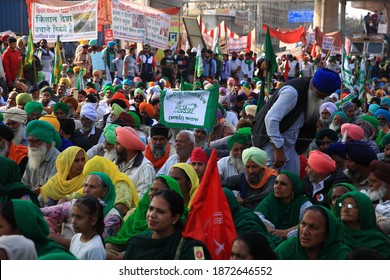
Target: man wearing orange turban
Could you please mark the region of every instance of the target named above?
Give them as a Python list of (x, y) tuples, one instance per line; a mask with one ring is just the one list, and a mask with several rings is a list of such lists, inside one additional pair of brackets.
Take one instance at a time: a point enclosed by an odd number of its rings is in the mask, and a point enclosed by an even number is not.
[(309, 155), (306, 170), (305, 168), (306, 174), (302, 181), (303, 181), (304, 191), (306, 195), (314, 205), (315, 204), (321, 205), (329, 208), (328, 199), (327, 195), (329, 191), (335, 184), (344, 182), (345, 183), (351, 183), (351, 180), (340, 170), (336, 168), (336, 164), (334, 160), (328, 155), (317, 150), (313, 150)]
[(116, 164), (118, 165), (120, 171), (128, 175), (136, 188), (139, 197), (142, 197), (152, 183), (155, 176), (155, 171), (152, 164), (142, 153), (145, 149), (145, 145), (139, 137), (136, 131), (130, 127), (115, 127), (116, 139), (116, 143), (115, 147), (117, 154)]

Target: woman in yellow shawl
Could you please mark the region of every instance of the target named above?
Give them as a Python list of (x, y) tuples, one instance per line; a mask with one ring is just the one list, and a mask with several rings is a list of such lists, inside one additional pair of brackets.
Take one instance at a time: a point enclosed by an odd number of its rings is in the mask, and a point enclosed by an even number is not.
[(199, 179), (194, 169), (190, 164), (184, 163), (177, 163), (171, 167), (169, 172), (169, 176), (175, 179), (178, 183), (182, 192), (184, 200), (184, 205), (190, 209), (194, 197), (196, 193), (199, 186)]
[(83, 169), (85, 164), (88, 159), (86, 152), (81, 147), (73, 146), (68, 148), (59, 154), (56, 163), (57, 173), (53, 177), (49, 179), (47, 183), (40, 188), (40, 197), (43, 201), (44, 207), (56, 205), (61, 198), (72, 193), (77, 191), (83, 187), (84, 181)]
[[(137, 207), (139, 200), (139, 198), (133, 183), (129, 177), (125, 174), (119, 171), (118, 167), (111, 161), (103, 157), (99, 156), (95, 156), (85, 164), (83, 173), (85, 178), (92, 172), (102, 172), (108, 175), (111, 179), (115, 187), (116, 192), (116, 196), (115, 205), (123, 217), (125, 217), (128, 211), (133, 208)], [(81, 188), (77, 193), (78, 194), (73, 194), (66, 197), (67, 200), (82, 197), (83, 193)]]

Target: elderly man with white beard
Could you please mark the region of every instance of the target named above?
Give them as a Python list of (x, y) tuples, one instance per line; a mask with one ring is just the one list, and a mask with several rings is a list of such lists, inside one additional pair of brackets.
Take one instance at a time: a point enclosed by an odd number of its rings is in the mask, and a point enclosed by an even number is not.
[(346, 124), (347, 119), (346, 115), (342, 112), (337, 112), (332, 116), (332, 120), (329, 126), (329, 128), (338, 133), (339, 135), (341, 132), (341, 127), (345, 122)]
[(337, 110), (337, 106), (332, 102), (324, 102), (320, 107), (320, 111), (319, 109), (320, 115), (320, 119), (325, 123), (327, 127), (331, 124), (333, 115)]
[(368, 178), (369, 183), (367, 193), (374, 205), (377, 218), (378, 225), (383, 232), (388, 235), (390, 234), (390, 163), (373, 160), (370, 164), (370, 174)]
[(305, 153), (316, 133), (316, 125), (319, 118), (319, 110), (324, 98), (337, 90), (341, 85), (341, 81), (339, 75), (335, 72), (325, 68), (320, 68), (315, 73), (313, 78), (307, 77), (297, 78), (287, 82), (276, 92), (272, 96), (265, 106), (262, 107), (254, 119), (255, 123), (253, 129), (253, 145), (267, 152), (268, 156), (267, 166), (276, 168), (280, 168), (300, 174), (300, 154)]
[(89, 159), (90, 159), (97, 155), (105, 158), (111, 161), (115, 162), (117, 155), (116, 148), (115, 150), (116, 139), (115, 128), (119, 126), (120, 125), (115, 124), (111, 124), (106, 126), (103, 130), (103, 135), (104, 139), (103, 143), (100, 143), (95, 145), (87, 151), (87, 155)]
[(54, 143), (59, 141), (61, 143), (60, 137), (53, 126), (48, 122), (40, 120), (34, 120), (29, 122), (26, 128), (28, 139), (28, 162), (27, 167), (21, 181), (34, 190), (42, 186), (53, 176), (58, 172), (55, 164), (59, 151), (55, 148)]
[(228, 141), (228, 145), (230, 152), (229, 156), (221, 158), (218, 162), (218, 168), (221, 180), (225, 180), (229, 177), (242, 174), (246, 170), (242, 158), (242, 154), (245, 149), (249, 147), (249, 144), (251, 140), (249, 135), (244, 134), (236, 132), (235, 134), (229, 137)]
[(19, 145), (28, 146), (28, 143), (26, 137), (26, 130), (27, 114), (24, 110), (17, 108), (11, 108), (7, 110), (6, 110), (4, 114), (4, 120), (6, 125), (12, 129), (14, 133), (14, 137), (13, 142), (15, 145)]

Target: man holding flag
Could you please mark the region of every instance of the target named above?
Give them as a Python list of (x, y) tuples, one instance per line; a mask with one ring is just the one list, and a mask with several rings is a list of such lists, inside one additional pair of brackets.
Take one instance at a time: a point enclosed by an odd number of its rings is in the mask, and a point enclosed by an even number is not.
[(37, 83), (38, 75), (38, 71), (42, 71), (42, 65), (40, 59), (34, 54), (35, 52), (35, 46), (33, 42), (32, 33), (31, 29), (30, 32), (27, 45), (27, 50), (26, 54), (24, 58), (24, 64), (23, 68), (24, 72), (24, 77), (26, 81), (27, 84), (31, 86), (35, 85)]

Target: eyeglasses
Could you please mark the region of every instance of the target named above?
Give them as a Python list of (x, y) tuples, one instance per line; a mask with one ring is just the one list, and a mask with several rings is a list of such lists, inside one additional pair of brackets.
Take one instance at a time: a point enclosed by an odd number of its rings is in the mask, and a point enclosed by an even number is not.
[(345, 207), (349, 209), (353, 209), (358, 208), (358, 207), (359, 206), (355, 205), (349, 203), (347, 204), (343, 202), (341, 202), (340, 204), (339, 202), (339, 207), (341, 208), (345, 208)]

